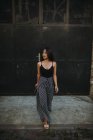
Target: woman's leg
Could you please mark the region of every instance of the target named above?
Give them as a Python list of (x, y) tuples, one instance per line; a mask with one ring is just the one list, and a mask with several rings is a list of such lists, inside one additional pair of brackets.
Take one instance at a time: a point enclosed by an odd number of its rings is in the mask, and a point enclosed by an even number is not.
[(41, 121), (45, 121), (50, 122), (50, 117), (47, 106), (47, 98), (46, 89), (44, 85), (42, 84), (43, 85), (39, 86), (38, 91), (38, 95), (37, 102), (38, 100), (37, 104), (38, 102), (37, 106), (40, 117)]
[(53, 110), (52, 109), (52, 103), (54, 92), (54, 87), (53, 82), (50, 77), (49, 82), (49, 84), (47, 90), (47, 106), (49, 111)]
[(47, 106), (49, 111), (53, 110), (52, 109), (52, 105), (53, 95), (52, 93), (47, 93)]

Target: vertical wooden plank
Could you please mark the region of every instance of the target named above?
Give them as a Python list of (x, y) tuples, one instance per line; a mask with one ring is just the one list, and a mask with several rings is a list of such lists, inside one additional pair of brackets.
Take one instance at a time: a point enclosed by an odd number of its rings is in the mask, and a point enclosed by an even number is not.
[(39, 24), (43, 24), (43, 0), (39, 0)]
[(18, 4), (19, 8), (19, 15), (22, 15), (22, 0), (19, 0), (19, 6)]
[(90, 95), (93, 99), (93, 39), (92, 41), (92, 52), (91, 56), (92, 54), (91, 61), (91, 70), (90, 83)]
[(68, 0), (66, 0), (66, 8), (65, 21), (64, 20), (65, 24), (69, 24), (69, 9), (70, 1)]
[(16, 21), (15, 14), (15, 0), (12, 0), (12, 22), (14, 25)]
[(26, 0), (25, 5), (26, 10), (27, 14), (27, 18), (29, 22), (30, 19), (29, 10), (29, 2), (30, 1)]

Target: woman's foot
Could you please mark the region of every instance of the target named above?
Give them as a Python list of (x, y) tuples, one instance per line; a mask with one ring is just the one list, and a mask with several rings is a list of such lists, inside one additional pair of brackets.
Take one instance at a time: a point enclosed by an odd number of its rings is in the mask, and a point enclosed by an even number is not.
[(44, 123), (44, 128), (47, 129), (49, 129), (49, 124), (47, 122), (45, 125)]
[(44, 123), (43, 121), (43, 126), (45, 129), (49, 129), (49, 125), (47, 121), (45, 121)]

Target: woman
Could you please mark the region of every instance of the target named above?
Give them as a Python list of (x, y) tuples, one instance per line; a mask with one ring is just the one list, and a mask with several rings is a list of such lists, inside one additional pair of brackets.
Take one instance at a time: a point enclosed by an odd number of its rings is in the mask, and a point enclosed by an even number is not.
[(57, 78), (56, 71), (57, 67), (56, 69), (56, 62), (54, 62), (54, 60), (52, 52), (49, 48), (45, 48), (44, 50), (43, 48), (42, 55), (42, 61), (38, 62), (37, 65), (37, 82), (35, 86), (36, 86), (37, 90), (36, 98), (37, 100), (37, 109), (39, 113), (40, 117), (40, 118), (43, 123), (44, 128), (47, 129), (49, 128), (50, 120), (51, 120), (50, 118), (49, 111), (51, 111), (52, 106), (52, 102), (54, 91), (57, 95), (58, 91)]

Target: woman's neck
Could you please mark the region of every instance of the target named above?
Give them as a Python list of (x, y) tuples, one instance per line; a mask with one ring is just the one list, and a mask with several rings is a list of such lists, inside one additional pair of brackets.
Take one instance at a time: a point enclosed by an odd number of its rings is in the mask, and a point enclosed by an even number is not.
[(48, 62), (49, 62), (49, 59), (46, 59), (43, 61)]

